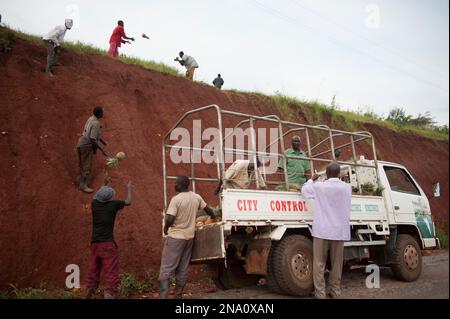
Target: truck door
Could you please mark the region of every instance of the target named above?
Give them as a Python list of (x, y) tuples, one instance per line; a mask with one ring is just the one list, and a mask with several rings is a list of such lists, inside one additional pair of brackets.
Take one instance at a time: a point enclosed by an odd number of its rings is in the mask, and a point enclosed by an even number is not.
[(390, 190), (390, 196), (391, 198), (394, 216), (397, 223), (417, 224), (423, 238), (434, 238), (434, 228), (431, 216), (430, 207), (427, 198), (419, 188), (411, 176), (404, 168), (392, 166), (384, 166), (384, 170), (389, 184), (386, 188)]

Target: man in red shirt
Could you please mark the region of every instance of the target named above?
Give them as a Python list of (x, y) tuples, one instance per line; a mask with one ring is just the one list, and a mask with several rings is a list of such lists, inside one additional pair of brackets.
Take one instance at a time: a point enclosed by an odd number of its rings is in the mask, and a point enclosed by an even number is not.
[(110, 48), (108, 52), (111, 56), (116, 57), (120, 56), (119, 55), (119, 47), (121, 47), (121, 44), (130, 43), (130, 42), (124, 40), (128, 40), (135, 41), (135, 39), (133, 38), (127, 37), (124, 28), (124, 23), (122, 20), (118, 20), (118, 25), (114, 30), (112, 34), (109, 42), (110, 44)]

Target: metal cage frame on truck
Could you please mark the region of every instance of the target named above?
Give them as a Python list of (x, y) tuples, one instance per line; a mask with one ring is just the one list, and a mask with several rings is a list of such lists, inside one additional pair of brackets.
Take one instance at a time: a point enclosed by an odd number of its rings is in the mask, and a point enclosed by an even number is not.
[[(377, 157), (374, 139), (371, 133), (366, 131), (351, 132), (329, 128), (327, 125), (309, 125), (282, 120), (276, 115), (260, 116), (231, 111), (223, 109), (215, 104), (204, 106), (185, 113), (168, 132), (164, 137), (162, 145), (163, 171), (164, 212), (167, 210), (168, 204), (167, 182), (170, 180), (175, 180), (177, 176), (167, 175), (167, 165), (166, 150), (171, 148), (201, 152), (209, 152), (212, 150), (203, 147), (181, 146), (170, 144), (168, 139), (173, 131), (180, 126), (183, 121), (192, 115), (211, 110), (215, 110), (217, 114), (217, 128), (219, 132), (219, 139), (216, 162), (217, 170), (217, 178), (200, 177), (196, 177), (194, 163), (191, 163), (190, 179), (195, 193), (196, 187), (196, 182), (216, 182), (223, 181), (225, 176), (225, 154), (242, 155), (246, 155), (251, 156), (254, 163), (256, 166), (257, 157), (266, 158), (273, 157), (282, 158), (284, 167), (283, 174), (284, 184), (289, 191), (289, 184), (287, 176), (286, 163), (286, 159), (293, 159), (306, 160), (310, 161), (311, 172), (314, 172), (314, 162), (329, 163), (333, 162), (354, 167), (369, 167), (375, 169), (378, 177)], [(241, 127), (244, 123), (249, 123), (251, 137), (250, 146), (251, 150), (244, 150), (224, 147), (225, 140), (233, 134), (224, 135), (223, 120), (223, 115), (230, 115), (240, 118), (244, 118), (234, 126), (233, 131)], [(278, 138), (270, 142), (266, 149), (275, 143), (280, 142), (281, 149), (281, 153), (276, 153), (260, 152), (256, 150), (256, 139), (254, 127), (254, 121), (260, 121), (278, 124)], [(285, 148), (284, 139), (288, 134), (304, 131), (306, 137), (307, 157), (289, 156), (284, 154)], [(357, 158), (355, 145), (368, 139), (373, 153), (373, 161), (374, 165), (358, 163)], [(352, 162), (337, 160), (335, 151), (351, 146), (352, 156)], [(317, 130), (321, 132), (325, 132), (327, 136), (316, 144), (312, 146), (310, 137), (313, 130)], [(341, 136), (347, 136), (351, 141), (335, 147), (334, 139)], [(313, 154), (313, 150), (324, 144), (329, 141), (330, 149)], [(361, 186), (358, 176), (358, 171), (356, 171), (356, 179), (359, 193), (361, 194)], [(331, 159), (324, 158), (321, 156), (331, 153)], [(259, 188), (258, 181), (256, 180), (257, 188)]]

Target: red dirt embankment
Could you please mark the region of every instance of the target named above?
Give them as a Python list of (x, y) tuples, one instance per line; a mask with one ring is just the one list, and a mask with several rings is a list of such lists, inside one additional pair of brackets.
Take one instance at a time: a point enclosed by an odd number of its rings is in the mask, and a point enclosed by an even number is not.
[[(179, 78), (124, 64), (107, 57), (76, 54), (64, 51), (61, 61), (63, 66), (56, 68), (56, 77), (50, 78), (42, 72), (46, 55), (45, 47), (17, 39), (11, 54), (0, 54), (0, 130), (8, 133), (0, 136), (0, 177), (0, 288), (12, 283), (22, 286), (64, 286), (66, 264), (77, 264), (81, 266), (82, 281), (88, 256), (91, 227), (90, 196), (81, 193), (72, 184), (77, 171), (76, 142), (85, 122), (95, 105), (105, 106), (103, 133), (111, 151), (124, 151), (128, 156), (119, 169), (113, 172), (113, 182), (119, 196), (125, 196), (125, 186), (128, 179), (134, 183), (133, 204), (118, 217), (116, 228), (116, 239), (120, 248), (120, 266), (122, 272), (133, 272), (141, 277), (147, 270), (157, 271), (160, 259), (161, 213), (163, 206), (161, 145), (162, 137), (183, 113), (194, 108), (213, 103), (227, 109), (262, 115), (279, 113), (272, 101), (265, 96), (223, 92)], [(448, 221), (448, 142), (433, 140), (411, 134), (399, 133), (374, 125), (364, 126), (375, 135), (379, 158), (405, 164), (429, 195), (433, 181), (441, 181), (442, 197), (430, 200), (435, 217), (446, 226)], [(92, 186), (97, 187), (101, 184), (104, 158), (97, 154), (94, 164)], [(207, 120), (215, 121), (212, 114)]]

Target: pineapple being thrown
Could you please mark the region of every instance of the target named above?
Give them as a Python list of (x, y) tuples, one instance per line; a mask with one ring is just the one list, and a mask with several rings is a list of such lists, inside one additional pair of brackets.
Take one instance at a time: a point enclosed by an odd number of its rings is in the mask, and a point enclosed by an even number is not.
[(106, 165), (110, 167), (118, 167), (121, 161), (125, 159), (125, 153), (123, 152), (118, 152), (115, 157), (111, 158), (108, 158), (106, 162)]

